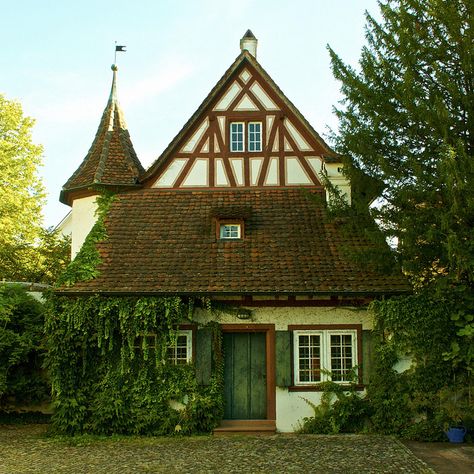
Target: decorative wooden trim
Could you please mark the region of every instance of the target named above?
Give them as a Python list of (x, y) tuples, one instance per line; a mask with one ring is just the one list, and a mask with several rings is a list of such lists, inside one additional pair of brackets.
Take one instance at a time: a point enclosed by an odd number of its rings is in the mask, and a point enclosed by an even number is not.
[(173, 185), (174, 188), (180, 187), (190, 171), (196, 160), (196, 157), (190, 157), (185, 165), (182, 170), (180, 174), (175, 181)]
[(210, 116), (209, 119), (210, 123), (209, 128), (209, 150), (212, 154), (208, 159), (209, 163), (208, 164), (208, 181), (209, 187), (215, 187), (215, 162), (214, 141), (216, 130), (216, 126), (218, 127), (217, 120), (216, 122), (215, 116)]
[[(318, 178), (315, 174), (310, 165), (309, 165), (299, 149), (297, 144), (285, 126), (285, 134), (284, 132), (285, 137), (288, 141), (294, 150), (295, 151), (294, 156), (296, 156), (299, 162), (303, 168), (308, 177), (313, 183), (317, 185), (321, 185), (321, 184)], [(288, 156), (292, 156), (289, 153)]]
[(244, 324), (222, 324), (220, 329), (224, 332), (264, 332), (266, 335), (266, 368), (267, 390), (267, 420), (276, 420), (276, 371), (275, 348), (275, 324)]
[(229, 160), (229, 156), (224, 156), (223, 159), (224, 168), (225, 168), (228, 178), (230, 186), (234, 188), (237, 187), (237, 183), (235, 178), (231, 164)]

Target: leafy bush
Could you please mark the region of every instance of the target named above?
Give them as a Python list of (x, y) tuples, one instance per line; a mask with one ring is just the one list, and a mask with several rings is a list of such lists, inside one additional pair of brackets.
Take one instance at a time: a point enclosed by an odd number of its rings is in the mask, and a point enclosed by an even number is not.
[(319, 385), (323, 393), (321, 399), (321, 403), (317, 405), (306, 399), (303, 399), (314, 409), (314, 416), (303, 418), (303, 423), (299, 430), (300, 433), (310, 434), (326, 434), (349, 433), (358, 432), (364, 429), (368, 418), (368, 411), (369, 407), (366, 399), (360, 395), (356, 390), (356, 385), (352, 384), (344, 387), (333, 382), (324, 382)]
[(0, 408), (11, 408), (20, 404), (31, 404), (47, 400), (49, 395), (49, 385), (41, 366), (44, 355), (43, 339), (43, 326), (44, 320), (43, 305), (27, 293), (25, 289), (17, 285), (0, 285)]

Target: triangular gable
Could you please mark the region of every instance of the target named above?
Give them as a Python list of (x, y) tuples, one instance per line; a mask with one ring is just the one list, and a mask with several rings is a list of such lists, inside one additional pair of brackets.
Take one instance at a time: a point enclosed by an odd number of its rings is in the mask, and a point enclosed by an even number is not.
[[(168, 173), (168, 168), (177, 169), (172, 160), (182, 160), (189, 157), (191, 162), (182, 169), (182, 174), (175, 182), (175, 189), (190, 181), (186, 179), (195, 159), (210, 161), (206, 167), (208, 175), (191, 181), (196, 186), (228, 186), (232, 188), (242, 186), (267, 186), (275, 182), (279, 186), (291, 186), (302, 181), (302, 176), (309, 176), (303, 185), (321, 186), (316, 169), (322, 170), (324, 161), (340, 161), (335, 154), (288, 99), (251, 54), (244, 50), (235, 61), (163, 153), (142, 177), (141, 181), (147, 186), (162, 187), (162, 177)], [(241, 131), (244, 136), (242, 153), (230, 149), (231, 134), (229, 124), (234, 122), (242, 122)], [(262, 143), (251, 148), (250, 122), (257, 124)], [(297, 166), (285, 158), (289, 153), (297, 158)], [(309, 156), (320, 163), (316, 166), (308, 161)], [(233, 170), (238, 163), (242, 163), (242, 169)], [(257, 178), (255, 166), (258, 161), (259, 166)], [(236, 173), (243, 177), (236, 180)]]

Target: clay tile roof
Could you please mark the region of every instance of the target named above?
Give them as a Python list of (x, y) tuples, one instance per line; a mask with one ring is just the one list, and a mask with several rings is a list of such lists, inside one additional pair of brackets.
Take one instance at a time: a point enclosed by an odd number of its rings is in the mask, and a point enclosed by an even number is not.
[[(180, 191), (149, 189), (118, 195), (112, 206), (106, 221), (108, 239), (98, 245), (102, 261), (97, 278), (61, 290), (66, 293), (153, 294), (300, 294), (363, 295), (394, 294), (410, 291), (407, 282), (399, 273), (387, 275), (360, 266), (349, 256), (351, 251), (364, 250), (369, 244), (362, 236), (343, 234), (339, 225), (326, 219), (324, 203), (313, 198), (309, 191), (282, 188), (265, 190), (211, 191)], [(238, 216), (241, 210), (244, 222), (244, 236), (243, 240), (227, 241), (216, 238), (216, 212), (223, 217)]]
[(60, 201), (66, 204), (70, 204), (70, 194), (75, 190), (98, 186), (131, 187), (135, 186), (139, 177), (144, 171), (133, 147), (123, 114), (118, 103), (116, 91), (116, 67), (112, 65), (113, 73), (113, 78), (110, 96), (106, 107), (104, 111), (94, 140), (86, 156), (81, 164), (65, 184), (60, 195)]

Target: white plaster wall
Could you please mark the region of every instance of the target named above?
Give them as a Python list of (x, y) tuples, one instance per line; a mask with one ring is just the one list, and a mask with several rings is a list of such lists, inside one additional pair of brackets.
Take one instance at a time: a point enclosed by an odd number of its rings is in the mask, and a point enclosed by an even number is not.
[[(364, 331), (373, 329), (373, 314), (365, 309), (348, 307), (264, 307), (258, 308), (250, 307), (251, 315), (249, 319), (244, 320), (238, 319), (236, 310), (221, 311), (216, 314), (210, 314), (205, 311), (197, 310), (195, 316), (196, 322), (204, 324), (212, 320), (216, 320), (222, 324), (275, 324), (275, 330), (288, 330), (288, 325), (303, 324), (361, 324)], [(292, 432), (296, 430), (304, 417), (312, 416), (314, 409), (303, 399), (307, 399), (316, 404), (320, 402), (321, 392), (301, 391), (291, 392), (286, 388), (276, 387), (276, 427), (279, 432)]]
[(304, 400), (306, 399), (317, 405), (320, 403), (322, 392), (289, 392), (286, 388), (276, 387), (276, 429), (280, 432), (292, 432), (296, 431), (300, 428), (305, 417), (310, 417), (314, 415), (314, 409)]
[(55, 230), (57, 230), (61, 236), (70, 237), (72, 234), (72, 213), (70, 210), (68, 213), (60, 222), (56, 227)]
[(96, 221), (95, 213), (97, 208), (96, 199), (97, 196), (90, 196), (79, 199), (75, 199), (73, 202), (71, 216), (72, 214), (72, 222), (71, 226), (72, 230), (71, 257), (73, 259), (79, 251), (86, 237), (89, 233)]
[(195, 316), (196, 322), (205, 324), (210, 321), (216, 321), (222, 324), (275, 324), (275, 330), (287, 330), (288, 325), (303, 324), (362, 324), (362, 328), (365, 330), (373, 329), (373, 320), (372, 313), (363, 308), (341, 307), (247, 307), (251, 311), (251, 315), (249, 319), (241, 320), (236, 315), (236, 311), (231, 309), (227, 313), (224, 309), (211, 314), (206, 311), (197, 310)]
[[(343, 165), (340, 163), (325, 163), (326, 175), (329, 180), (331, 184), (338, 188), (342, 195), (346, 200), (348, 204), (351, 204), (351, 190), (350, 183), (342, 173), (341, 169)], [(329, 203), (331, 199), (330, 195), (327, 191), (326, 196)]]

